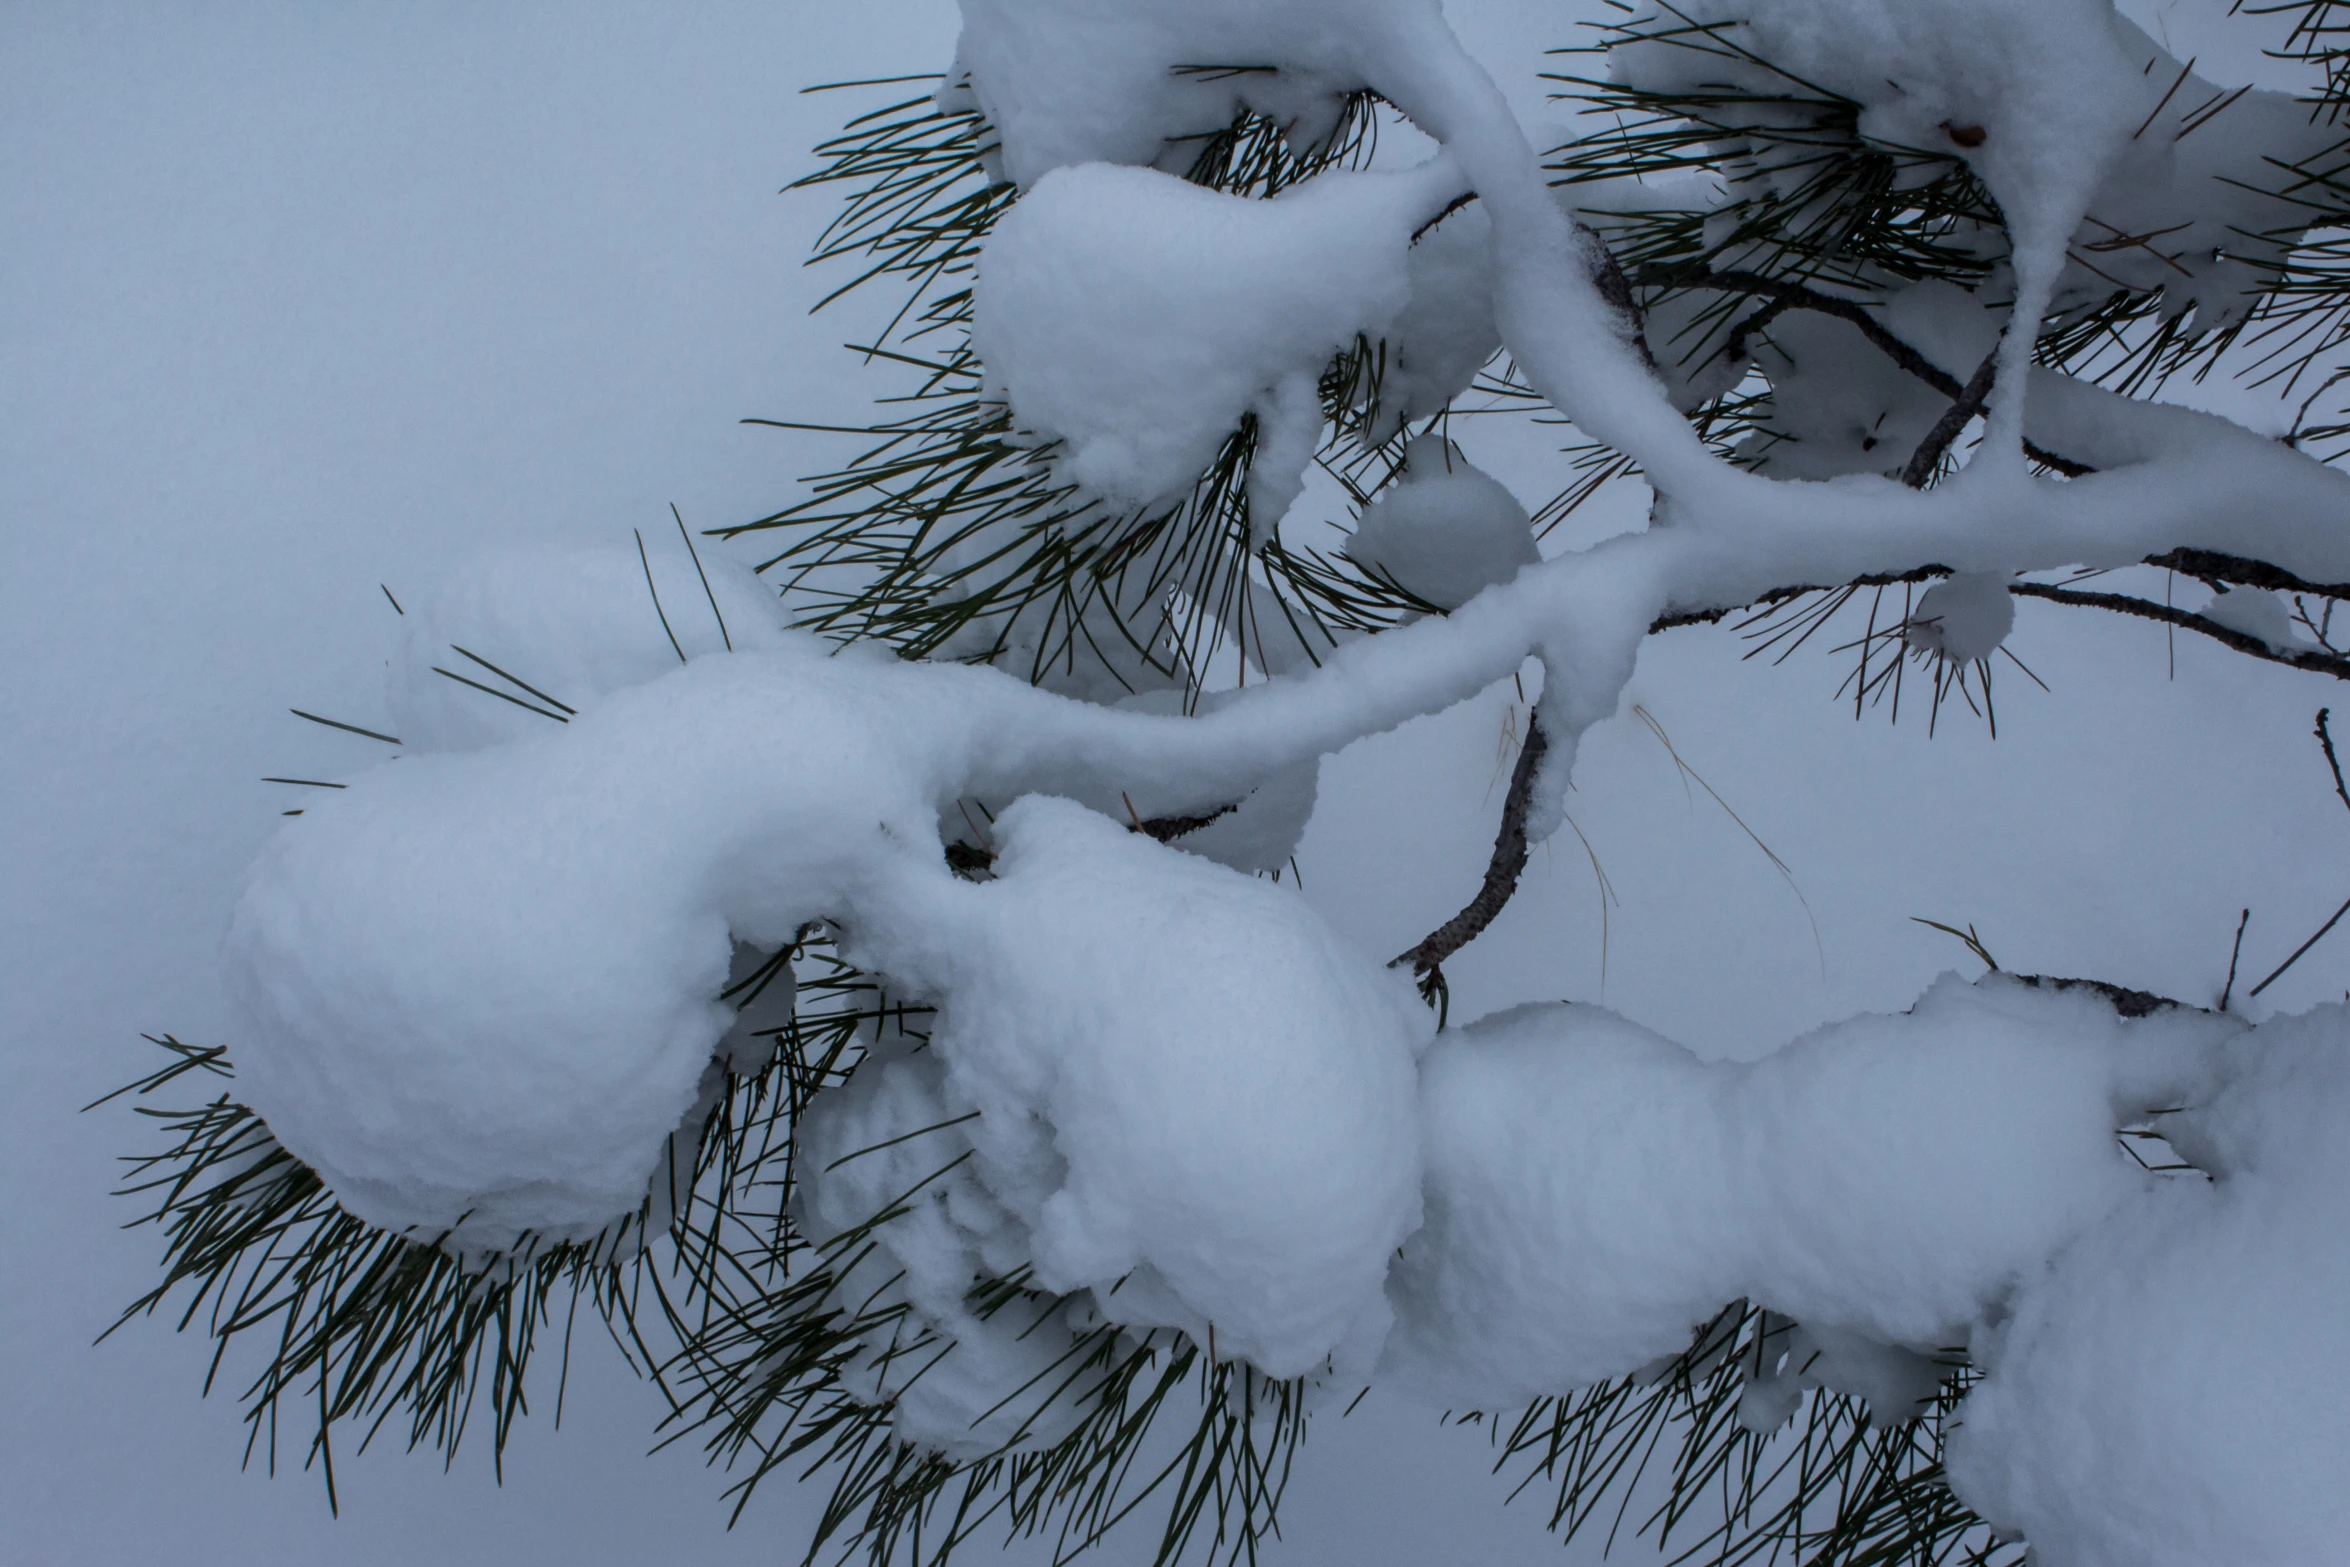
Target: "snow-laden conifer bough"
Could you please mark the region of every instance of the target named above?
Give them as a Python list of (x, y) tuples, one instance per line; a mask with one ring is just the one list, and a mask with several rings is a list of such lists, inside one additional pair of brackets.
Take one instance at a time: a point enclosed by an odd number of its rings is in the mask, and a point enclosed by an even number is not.
[[(584, 1289), (746, 1481), (800, 1460), (836, 1466), (825, 1544), (932, 1560), (989, 1520), (1086, 1544), (1154, 1486), (1173, 1498), (1160, 1548), (1255, 1553), (1305, 1415), (1379, 1381), (1456, 1410), (1530, 1408), (1515, 1432), (1578, 1525), (1656, 1429), (1689, 1432), (1673, 1485), (1726, 1484), (1733, 1502), (1701, 1550), (1802, 1549), (1806, 1561), (2031, 1557), (2046, 1564), (2319, 1563), (2350, 1551), (2350, 1020), (2339, 1007), (2262, 1024), (2088, 983), (1944, 978), (1908, 1012), (1832, 1024), (1749, 1065), (1711, 1063), (1591, 1004), (1543, 1004), (1439, 1029), (1440, 966), (1506, 899), (1528, 846), (1555, 831), (1582, 735), (1614, 715), (1649, 632), (1815, 591), (1802, 625), (1898, 584), (1909, 606), (1862, 636), (1855, 709), (1924, 660), (1936, 699), (1984, 700), (2020, 594), (2155, 615), (2267, 660), (2350, 675), (2319, 614), (2350, 579), (2350, 480), (2303, 447), (2127, 392), (2233, 343), (2325, 367), (2310, 231), (2342, 214), (2324, 105), (2207, 85), (2097, 0), (1704, 0), (1631, 12), (1608, 33), (1610, 130), (1544, 161), (1431, 0), (964, 0), (962, 45), (937, 94), (853, 125), (821, 179), (861, 182), (829, 245), (909, 284), (917, 412), (790, 513), (785, 599), (712, 553), (661, 608), (646, 547), (479, 562), (407, 616), (392, 705), (401, 755), (304, 804), (252, 869), (228, 948), (251, 1018), (229, 1088), (154, 1165), (178, 1283), (210, 1291), (217, 1334), (277, 1322), (252, 1415), (314, 1390), (322, 1422), (409, 1410), (412, 1438), (452, 1447), (485, 1376), (502, 1438), (553, 1292)], [(1317, 758), (1515, 674), (1533, 659), (1540, 693), (1485, 892), (1396, 965), (1354, 949), (1274, 879), (1311, 810)], [(1449, 439), (1443, 416), (1501, 350), (1496, 389), (1550, 407), (1655, 493), (1647, 527), (1543, 559), (1529, 514)], [(1314, 558), (1280, 533), (1317, 462), (1364, 501), (1347, 551)], [(2030, 577), (2154, 560), (2217, 590), (2205, 612)], [(2153, 1127), (2198, 1175), (2156, 1180), (2117, 1152), (2116, 1129)], [(1425, 134), (1418, 160), (1367, 157), (1364, 129), (1384, 113)], [(1825, 1456), (1770, 1445), (1800, 1406)], [(1201, 687), (1219, 645), (1249, 672), (1238, 690)], [(225, 1059), (180, 1046), (170, 1078)]]

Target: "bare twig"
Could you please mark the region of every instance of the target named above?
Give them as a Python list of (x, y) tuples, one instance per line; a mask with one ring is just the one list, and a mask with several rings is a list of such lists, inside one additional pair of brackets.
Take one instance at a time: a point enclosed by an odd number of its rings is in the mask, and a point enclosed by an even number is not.
[(1574, 233), (1584, 248), (1592, 282), (1604, 300), (1620, 314), (1627, 338), (1651, 373), (1657, 370), (1657, 362), (1646, 338), (1644, 315), (1632, 283), (1609, 247), (1590, 229), (1579, 220), (1573, 220)]
[[(2350, 583), (2314, 584), (2265, 562), (2215, 552), (2182, 548), (2146, 558), (2142, 564), (2185, 573), (2203, 581), (2350, 600)], [(2144, 615), (2169, 624), (2205, 632), (2241, 651), (2325, 673), (2339, 673), (2331, 663), (2297, 654), (2278, 657), (2265, 643), (2171, 606), (2128, 598), (2021, 582), (2011, 585), (2011, 591), (2054, 601)], [(1810, 593), (1921, 582), (1951, 574), (1948, 567), (1931, 562), (1904, 572), (1865, 575), (1843, 584), (1799, 584), (1776, 588), (1745, 605), (1674, 611), (1656, 619), (1649, 628), (1650, 634), (1692, 625), (1711, 624), (1746, 609), (1767, 606)]]
[(2343, 774), (2329, 730), (2330, 709), (2321, 708), (2316, 716), (2315, 733), (2321, 744), (2321, 749), (2330, 771), (2337, 795), (2344, 802), (2346, 808), (2350, 808), (2350, 789), (2345, 789)]
[(2242, 911), (2232, 947), (2229, 967), (2218, 1010), (2224, 1012), (2228, 1010), (2238, 970), (2242, 943), (2249, 916), (2248, 906)]
[(1912, 489), (1922, 489), (1937, 470), (1945, 453), (1970, 421), (1981, 411), (1994, 382), (1999, 348), (1995, 345), (1948, 408), (1912, 454), (1902, 473), (1902, 482)]
[(2350, 900), (2346, 900), (2323, 925), (2270, 974), (2248, 992), (2248, 996), (2256, 997), (2284, 973), (2332, 929), (2346, 914), (2350, 914)]
[[(1772, 605), (1807, 594), (1835, 590), (1827, 586), (1806, 584), (1778, 588), (1759, 596), (1748, 604), (1669, 612), (1650, 623), (1649, 634), (1692, 625), (1711, 624), (1747, 609)], [(1836, 587), (1877, 587), (1925, 581), (1952, 575), (1949, 567), (1936, 563), (1929, 563), (1901, 573), (1868, 574)]]
[[(2329, 728), (2330, 709), (2319, 709), (2314, 728), (2338, 796), (2350, 809), (2350, 789), (2346, 789), (2342, 770)], [(2350, 900), (2346, 900), (2328, 920), (2281, 964), (2249, 992), (2248, 996), (2257, 996), (2286, 971), (2331, 930), (2350, 910)]]
[(1512, 775), (1493, 852), (1480, 889), (1465, 907), (1414, 947), (1392, 959), (1390, 967), (1410, 966), (1415, 974), (1436, 975), (1442, 962), (1480, 935), (1513, 896), (1528, 859), (1527, 817), (1531, 807), (1534, 781), (1549, 743), (1537, 719), (1530, 715), (1524, 740)]
[(1428, 233), (1442, 224), (1446, 219), (1479, 199), (1477, 191), (1465, 191), (1453, 197), (1442, 210), (1415, 229), (1411, 235), (1409, 243), (1415, 245)]
[(1953, 399), (1962, 393), (1962, 384), (1912, 346), (1892, 333), (1859, 302), (1821, 292), (1801, 283), (1738, 270), (1714, 271), (1679, 268), (1644, 269), (1638, 280), (1643, 286), (1667, 288), (1699, 287), (1771, 298), (1786, 308), (1798, 308), (1843, 319), (1855, 327), (1899, 367)]

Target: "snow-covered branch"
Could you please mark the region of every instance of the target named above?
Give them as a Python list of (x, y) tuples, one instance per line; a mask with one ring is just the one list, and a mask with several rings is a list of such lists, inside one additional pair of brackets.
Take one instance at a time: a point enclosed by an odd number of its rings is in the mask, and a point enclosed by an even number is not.
[[(414, 612), (395, 698), (404, 753), (289, 820), (252, 871), (229, 942), (254, 1032), (236, 1051), (238, 1099), (358, 1221), (504, 1269), (567, 1244), (599, 1257), (680, 1191), (679, 1165), (752, 1057), (730, 996), (822, 932), (897, 999), (896, 1033), (860, 1021), (853, 1074), (829, 1056), (799, 1100), (772, 1258), (818, 1257), (775, 1331), (807, 1376), (943, 1463), (1068, 1451), (1111, 1400), (1104, 1357), (1175, 1339), (1307, 1395), (1386, 1377), (1455, 1403), (1539, 1399), (1670, 1363), (1733, 1300), (1801, 1323), (1809, 1383), (1864, 1397), (1884, 1422), (1916, 1416), (1956, 1355), (1980, 1372), (1948, 1454), (1961, 1499), (2056, 1562), (2297, 1561), (2342, 1537), (2340, 1376), (2280, 1387), (2279, 1355), (2340, 1367), (2350, 1092), (2339, 1009), (2253, 1028), (2228, 1013), (2110, 1005), (2110, 988), (1944, 978), (1908, 1012), (1835, 1023), (1748, 1065), (1712, 1063), (1598, 1008), (1560, 1002), (1440, 1031), (1411, 985), (1487, 927), (1561, 810), (1583, 736), (1617, 713), (1647, 635), (1793, 591), (1946, 576), (1895, 635), (1960, 663), (1998, 647), (2020, 595), (2152, 614), (2155, 606), (2018, 575), (2156, 562), (2245, 592), (2158, 616), (2274, 662), (2350, 675), (2342, 655), (2297, 641), (2272, 593), (2350, 584), (2350, 475), (2221, 418), (2129, 397), (2034, 361), (2093, 273), (2170, 265), (2199, 328), (2242, 317), (2239, 229), (2269, 198), (2220, 188), (2244, 149), (2192, 134), (2226, 111), (2259, 128), (2258, 157), (2298, 165), (2310, 134), (2272, 95), (2191, 105), (2155, 47), (2097, 0), (1754, 0), (1639, 13), (1619, 64), (1640, 91), (1737, 99), (1707, 131), (1733, 178), (1773, 189), (1761, 94), (1847, 116), (1849, 136), (1981, 183), (2005, 226), (1971, 278), (1767, 276), (1728, 238), (1695, 261), (1624, 268), (1606, 236), (1637, 213), (1563, 203), (1506, 100), (1427, 0), (964, 0), (965, 34), (941, 101), (992, 129), (988, 218), (959, 353), (925, 373), (979, 381), (958, 490), (1017, 457), (1010, 502), (940, 542), (938, 598), (982, 600), (1082, 518), (1105, 565), (1072, 622), (1165, 679), (1107, 702), (1042, 688), (1003, 669), (824, 644), (731, 565), (703, 580), (719, 637), (624, 654), (644, 553), (509, 561)], [(1534, 659), (1542, 681), (1482, 888), (1460, 914), (1390, 966), (1355, 950), (1288, 890), (1260, 877), (1302, 830), (1319, 758), (1515, 676)], [(1133, 561), (1212, 473), (1247, 570), (1273, 554), (1336, 408), (1392, 470), (1370, 486), (1348, 559), (1424, 617), (1266, 657), (1240, 689), (1208, 691), (1172, 623), (1183, 594)], [(1436, 426), (1498, 344), (1541, 400), (1644, 476), (1655, 496), (1647, 527), (1541, 559), (1526, 511)], [(1439, 144), (1414, 168), (1335, 169), (1245, 196), (1179, 177), (1200, 138), (1253, 115), (1300, 147), (1324, 146), (1368, 92)], [(1768, 354), (1794, 458), (1723, 454), (1687, 415)], [(2315, 1478), (2281, 1508), (2230, 1448), (2254, 1383)], [(1850, 348), (1897, 385), (1857, 439), (1835, 422)], [(2160, 1136), (2205, 1176), (2152, 1187), (2115, 1152), (2117, 1129)], [(1639, 311), (1640, 291), (1769, 300), (1742, 323)], [(473, 654), (465, 709), (438, 654), (523, 641), (532, 686)], [(1237, 627), (1250, 610), (1194, 592), (1186, 614)], [(2163, 256), (2153, 237), (2192, 231), (2194, 257)], [(1983, 439), (1935, 482), (1979, 414)], [(2184, 1375), (2205, 1354), (2236, 1379)]]

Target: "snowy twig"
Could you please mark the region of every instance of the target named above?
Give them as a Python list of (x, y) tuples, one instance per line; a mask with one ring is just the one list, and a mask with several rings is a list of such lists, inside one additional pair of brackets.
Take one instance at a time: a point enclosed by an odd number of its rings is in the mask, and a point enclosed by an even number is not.
[(1723, 606), (1673, 612), (1656, 618), (1649, 627), (1650, 634), (1691, 626), (1717, 623), (1727, 617), (1751, 608), (1757, 609), (1815, 593), (1832, 592), (1847, 588), (1878, 587), (1929, 581), (1952, 574), (1947, 566), (1928, 564), (1904, 572), (1867, 574), (1836, 585), (1810, 584), (1784, 586), (1759, 595), (1747, 605)]
[[(1134, 815), (1128, 830), (1167, 844), (1204, 828), (1238, 809), (1237, 803), (1227, 803), (1196, 814), (1164, 816), (1146, 819)], [(945, 845), (945, 855), (950, 868), (967, 877), (993, 868), (995, 856), (992, 850), (956, 840)], [(1130, 799), (1127, 803), (1130, 816), (1134, 811)]]
[(2102, 980), (2034, 975), (2013, 976), (2024, 985), (2058, 992), (2085, 991), (2105, 1000), (2121, 1018), (2137, 1019), (2168, 1011), (2205, 1011), (2154, 993), (2133, 989)]
[(2200, 549), (2181, 548), (2147, 558), (2143, 564), (2176, 571), (2206, 582), (2252, 587), (2275, 592), (2302, 593), (2331, 598), (2350, 598), (2350, 583), (2314, 583), (2262, 561)]
[(2276, 648), (2264, 640), (2195, 613), (2125, 595), (2083, 591), (2030, 582), (2010, 583), (2011, 594), (2078, 606), (2095, 607), (2158, 621), (2205, 635), (2233, 649), (2259, 659), (2343, 679), (2350, 679), (2350, 657), (2313, 648)]

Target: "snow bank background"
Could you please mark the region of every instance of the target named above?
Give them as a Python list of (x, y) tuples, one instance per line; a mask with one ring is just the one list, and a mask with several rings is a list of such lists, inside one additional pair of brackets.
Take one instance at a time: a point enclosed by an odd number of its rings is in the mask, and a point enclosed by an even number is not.
[[(371, 723), (400, 625), (374, 585), (420, 591), (476, 540), (603, 540), (643, 526), (662, 572), (685, 571), (665, 505), (700, 527), (764, 512), (813, 461), (806, 447), (732, 421), (827, 412), (866, 389), (837, 348), (853, 318), (800, 316), (812, 293), (796, 266), (827, 206), (772, 196), (846, 104), (793, 96), (803, 82), (932, 68), (952, 46), (952, 5), (895, 0), (818, 25), (796, 8), (349, 12), (221, 5), (196, 16), (53, 2), (0, 16), (0, 318), (0, 1191), (0, 1558), (47, 1567), (139, 1560), (164, 1544), (193, 1564), (772, 1560), (809, 1518), (779, 1487), (728, 1537), (715, 1478), (688, 1452), (645, 1459), (658, 1402), (602, 1354), (580, 1355), (561, 1434), (540, 1413), (511, 1451), (503, 1494), (474, 1450), (449, 1475), (392, 1447), (340, 1465), (345, 1518), (332, 1523), (314, 1478), (237, 1472), (244, 1432), (230, 1399), (198, 1400), (205, 1346), (146, 1324), (93, 1351), (86, 1341), (152, 1279), (157, 1245), (105, 1191), (138, 1135), (128, 1116), (72, 1111), (149, 1064), (139, 1031), (226, 1039), (217, 944), (242, 870), (293, 794), (257, 777), (330, 775), (373, 761), (372, 744), (287, 718), (288, 705)], [(2350, 834), (2306, 731), (2339, 687), (2180, 639), (2171, 682), (2161, 628), (2022, 605), (2013, 645), (2058, 691), (2003, 681), (1998, 745), (1967, 724), (1855, 724), (1830, 699), (1842, 666), (1804, 654), (1781, 671), (1740, 664), (1730, 636), (1695, 630), (1650, 640), (1631, 693), (1797, 872), (1820, 936), (1773, 870), (1636, 722), (1590, 733), (1569, 805), (1616, 885), (1603, 999), (1642, 1024), (1709, 1052), (1750, 1055), (1824, 1019), (1905, 1004), (1964, 953), (1908, 916), (1975, 923), (2004, 962), (2210, 998), (2240, 906), (2255, 908), (2245, 963), (2263, 973), (2350, 892)], [(1306, 897), (1373, 952), (1399, 951), (1457, 908), (1486, 863), (1516, 714), (1508, 687), (1336, 758), (1300, 856)], [(1318, 1421), (1283, 1516), (1282, 1563), (1559, 1561), (1532, 1505), (1503, 1509), (1479, 1439), (1376, 1395), (1347, 1420)], [(1449, 964), (1456, 1018), (1531, 999), (1602, 999), (1598, 906), (1581, 848), (1562, 834), (1491, 932)], [(1454, 19), (1533, 120), (1551, 119), (1532, 78), (1570, 13), (1498, 0), (1455, 0)], [(1483, 421), (1466, 430), (1467, 455), (1530, 501), (1543, 496), (1545, 435)], [(2260, 1000), (2294, 1010), (2350, 987), (2350, 938), (2338, 932)], [(2244, 79), (2161, 7), (2140, 20), (2216, 79)]]

